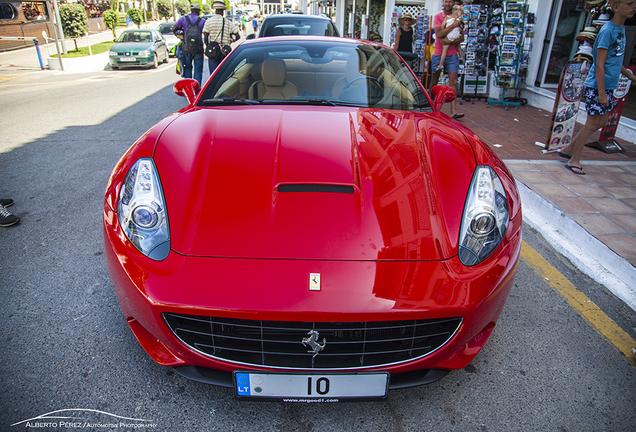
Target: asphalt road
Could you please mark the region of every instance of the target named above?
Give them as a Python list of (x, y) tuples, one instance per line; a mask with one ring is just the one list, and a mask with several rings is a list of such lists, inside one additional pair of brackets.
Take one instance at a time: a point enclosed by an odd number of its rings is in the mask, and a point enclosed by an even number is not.
[[(23, 218), (19, 225), (0, 229), (0, 315), (2, 319), (2, 348), (0, 352), (0, 430), (10, 431), (34, 428), (41, 430), (272, 431), (630, 431), (636, 430), (636, 369), (634, 361), (622, 353), (569, 305), (545, 278), (522, 259), (510, 297), (490, 341), (472, 364), (428, 386), (391, 391), (386, 402), (329, 404), (293, 404), (238, 402), (231, 390), (193, 382), (151, 361), (131, 334), (114, 295), (105, 264), (101, 224), (102, 199), (107, 180), (116, 161), (137, 138), (160, 119), (186, 104), (170, 90), (176, 78), (173, 60), (156, 71), (99, 72), (87, 74), (0, 72), (0, 196), (17, 200), (12, 210)], [(598, 285), (580, 273), (530, 229), (524, 229), (524, 240), (633, 338), (636, 314)], [(35, 417), (57, 411), (46, 420)]]

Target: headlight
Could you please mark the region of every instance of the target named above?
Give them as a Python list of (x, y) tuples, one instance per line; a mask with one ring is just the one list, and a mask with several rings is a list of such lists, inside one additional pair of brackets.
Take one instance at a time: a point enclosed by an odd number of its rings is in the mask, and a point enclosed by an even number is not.
[(459, 259), (465, 266), (473, 266), (485, 260), (497, 247), (505, 235), (509, 219), (508, 200), (501, 181), (492, 168), (488, 166), (478, 166), (473, 176), (469, 190), (464, 210), (460, 232), (459, 245)]
[(141, 56), (150, 56), (151, 54), (149, 50), (143, 50), (145, 51), (140, 51), (138, 55)]
[(170, 248), (170, 239), (168, 219), (162, 188), (157, 171), (151, 158), (142, 158), (137, 160), (127, 174), (122, 185), (118, 202), (118, 216), (120, 224), (126, 236), (139, 251), (150, 258), (159, 261), (167, 258)]
[(109, 54), (109, 56), (114, 57), (119, 55), (118, 53), (114, 51), (110, 51)]

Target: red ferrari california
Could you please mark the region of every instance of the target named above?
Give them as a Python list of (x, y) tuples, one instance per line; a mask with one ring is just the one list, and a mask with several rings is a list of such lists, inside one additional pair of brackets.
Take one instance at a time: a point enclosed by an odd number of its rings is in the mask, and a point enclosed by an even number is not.
[(456, 97), (451, 87), (435, 86), (430, 96), (397, 53), (383, 45), (352, 39), (286, 36), (246, 41), (226, 57), (202, 90), (194, 80), (178, 81), (174, 92), (186, 97), (189, 105), (155, 125), (130, 148), (114, 168), (104, 197), (103, 226), (107, 263), (115, 291), (130, 328), (151, 359), (197, 381), (232, 387), (237, 398), (294, 401), (370, 400), (387, 398), (388, 390), (434, 382), (452, 370), (466, 367), (488, 341), (511, 288), (519, 257), (522, 234), (521, 204), (513, 177), (499, 158), (472, 132), (438, 110), (441, 104)]

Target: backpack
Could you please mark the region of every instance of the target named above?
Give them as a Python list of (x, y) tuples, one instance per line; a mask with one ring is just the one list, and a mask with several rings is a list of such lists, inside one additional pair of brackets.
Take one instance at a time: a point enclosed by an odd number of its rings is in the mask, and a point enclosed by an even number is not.
[(185, 18), (188, 24), (188, 26), (184, 34), (183, 45), (183, 51), (190, 54), (196, 54), (203, 53), (203, 42), (201, 32), (198, 27), (201, 18), (199, 17), (195, 23), (192, 23), (187, 15)]

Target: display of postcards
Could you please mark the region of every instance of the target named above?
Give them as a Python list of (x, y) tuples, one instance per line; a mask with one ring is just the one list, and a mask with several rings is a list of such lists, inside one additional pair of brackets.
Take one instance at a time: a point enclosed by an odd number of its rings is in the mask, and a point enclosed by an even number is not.
[(470, 9), (472, 13), (473, 12), (479, 12), (480, 10), (480, 5), (471, 5)]
[(475, 72), (474, 68), (472, 68), (466, 67), (464, 70), (464, 74), (467, 75), (474, 75), (475, 73)]
[(514, 51), (516, 48), (516, 43), (503, 43), (502, 48), (505, 51)]
[(477, 37), (479, 34), (479, 29), (475, 28), (470, 28), (468, 32), (468, 36), (471, 37)]
[(467, 51), (477, 51), (478, 48), (476, 44), (468, 44), (467, 47)]
[[(504, 44), (508, 43), (517, 44), (518, 40), (516, 35), (504, 35), (502, 39), (502, 41)], [(505, 47), (504, 49), (506, 49)]]
[(508, 26), (504, 27), (504, 35), (518, 35), (520, 30), (520, 28), (518, 28), (515, 26)]
[(471, 12), (470, 14), (471, 20), (473, 20), (478, 21), (479, 17), (479, 16), (478, 12)]
[(501, 66), (499, 67), (499, 71), (500, 73), (511, 74), (515, 74), (516, 72), (516, 68), (512, 66)]
[[(517, 62), (516, 61), (516, 54), (514, 53), (502, 53), (500, 57), (499, 58), (499, 64), (501, 65), (514, 66), (516, 67)], [(510, 56), (506, 55), (510, 54)]]
[(522, 3), (508, 3), (507, 6), (507, 11), (522, 11), (523, 5)]
[(497, 85), (501, 87), (512, 87), (513, 85), (514, 80), (512, 76), (510, 75), (499, 75), (497, 78)]
[(465, 55), (465, 60), (468, 61), (474, 61), (476, 57), (476, 56), (475, 52), (467, 52)]

